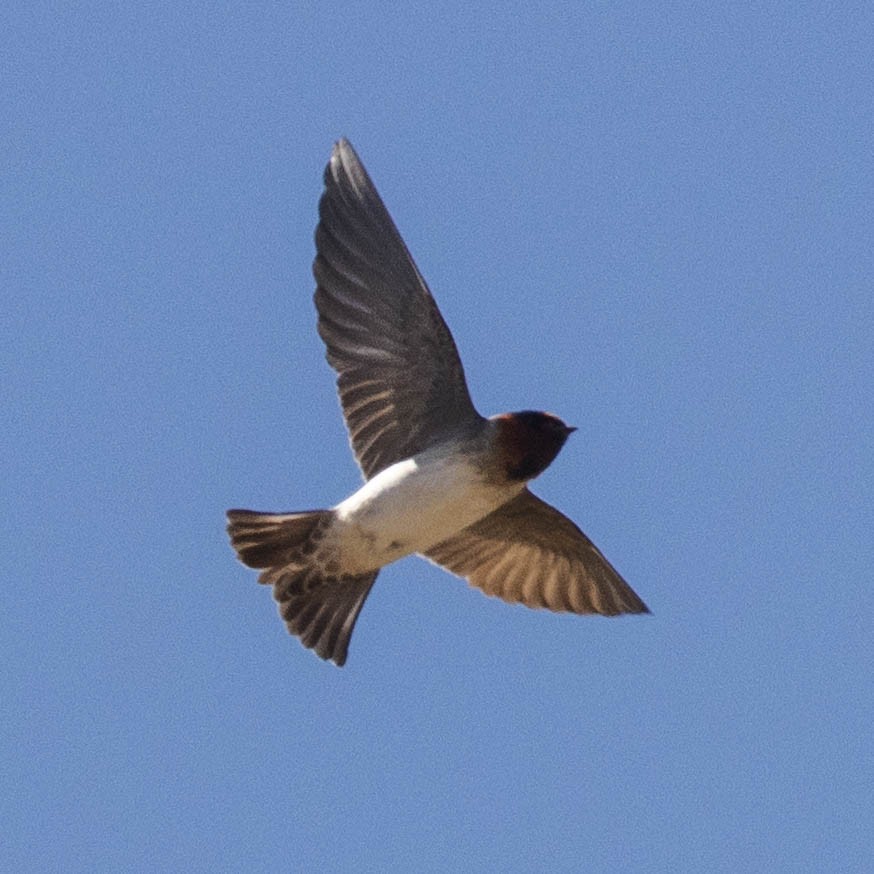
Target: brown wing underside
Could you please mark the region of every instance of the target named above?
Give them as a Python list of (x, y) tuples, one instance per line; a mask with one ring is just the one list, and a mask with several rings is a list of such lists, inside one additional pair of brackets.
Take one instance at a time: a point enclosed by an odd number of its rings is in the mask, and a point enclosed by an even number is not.
[(489, 594), (510, 602), (560, 612), (612, 615), (649, 612), (648, 608), (582, 531), (569, 519), (526, 489), (516, 498), (460, 533), (428, 550), (425, 556)]

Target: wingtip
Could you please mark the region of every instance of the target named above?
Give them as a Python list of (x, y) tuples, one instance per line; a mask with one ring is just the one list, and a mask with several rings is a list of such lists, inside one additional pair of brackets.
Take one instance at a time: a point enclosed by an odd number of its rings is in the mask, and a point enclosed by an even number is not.
[(334, 144), (332, 150), (332, 158), (340, 158), (345, 154), (355, 154), (355, 151), (349, 139), (342, 135)]
[[(632, 590), (628, 587), (633, 600), (622, 609), (618, 615), (651, 615), (651, 611), (645, 602)], [(626, 588), (629, 584), (625, 583)]]
[(327, 190), (333, 187), (350, 188), (356, 191), (363, 186), (367, 178), (365, 170), (357, 153), (349, 140), (345, 137), (341, 137), (334, 144), (329, 161), (325, 169), (324, 179)]

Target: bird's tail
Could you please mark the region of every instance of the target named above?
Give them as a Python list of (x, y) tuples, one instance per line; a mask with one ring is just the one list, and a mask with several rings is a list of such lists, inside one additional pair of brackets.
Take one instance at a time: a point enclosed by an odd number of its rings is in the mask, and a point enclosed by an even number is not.
[(330, 564), (316, 555), (333, 519), (333, 510), (321, 510), (298, 513), (278, 514), (235, 509), (228, 511), (228, 534), (240, 560), (249, 567), (260, 569), (259, 582), (271, 585), (282, 617), (291, 633), (299, 637), (302, 643), (323, 658), (333, 660), (338, 666), (345, 663), (350, 638), (362, 606), (376, 578), (378, 570), (353, 577), (331, 569)]

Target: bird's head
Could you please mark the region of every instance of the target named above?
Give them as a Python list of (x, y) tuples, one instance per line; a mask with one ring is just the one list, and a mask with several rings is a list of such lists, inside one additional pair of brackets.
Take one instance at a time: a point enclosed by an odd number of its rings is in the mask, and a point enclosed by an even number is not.
[(526, 481), (535, 478), (548, 467), (560, 451), (568, 437), (577, 428), (566, 425), (559, 417), (549, 413), (534, 411), (521, 411), (491, 417), (496, 426), (496, 441), (508, 479)]

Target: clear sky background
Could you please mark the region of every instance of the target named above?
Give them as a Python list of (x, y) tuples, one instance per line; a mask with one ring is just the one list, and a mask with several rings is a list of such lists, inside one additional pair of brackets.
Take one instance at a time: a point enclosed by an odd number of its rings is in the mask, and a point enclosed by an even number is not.
[[(442, 3), (10, 3), (1, 11), (0, 204), (2, 539), (0, 868), (14, 872), (874, 871), (874, 597), (874, 391), (874, 15), (869, 4)], [(322, 662), (287, 635), (268, 592), (235, 560), (224, 533), (225, 508), (304, 509), (335, 504), (360, 484), (315, 323), (310, 266), (323, 167), (339, 135), (353, 141), (399, 225), (455, 336), (479, 410), (549, 409), (580, 428), (534, 490), (578, 522), (653, 609), (652, 617), (565, 617), (503, 605), (415, 557), (385, 569), (363, 611), (344, 670)]]

